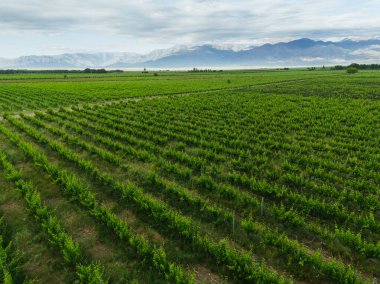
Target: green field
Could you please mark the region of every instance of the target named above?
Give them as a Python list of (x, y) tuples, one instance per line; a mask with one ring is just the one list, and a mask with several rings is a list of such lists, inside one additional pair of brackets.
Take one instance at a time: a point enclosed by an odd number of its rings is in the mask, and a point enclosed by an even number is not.
[(380, 278), (380, 71), (362, 71), (351, 76), (342, 71), (266, 70), (262, 71), (232, 71), (201, 73), (179, 72), (96, 74), (30, 74), (0, 75), (0, 217), (0, 277), (7, 283), (166, 283), (372, 283)]

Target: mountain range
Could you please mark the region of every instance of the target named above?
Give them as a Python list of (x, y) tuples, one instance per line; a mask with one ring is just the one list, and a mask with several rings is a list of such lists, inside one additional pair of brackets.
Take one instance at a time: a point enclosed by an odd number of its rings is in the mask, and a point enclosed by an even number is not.
[(200, 68), (227, 67), (233, 68), (246, 67), (272, 67), (313, 66), (347, 64), (354, 62), (361, 63), (380, 63), (380, 39), (374, 39), (358, 41), (344, 40), (338, 42), (314, 40), (306, 38), (302, 38), (294, 41), (271, 44), (266, 44), (259, 46), (246, 46), (240, 48), (234, 45), (213, 45), (209, 44), (192, 46), (176, 46), (170, 49), (156, 50), (147, 54), (140, 54), (124, 52), (88, 53), (77, 53), (46, 56), (24, 56), (12, 59), (0, 58), (0, 68), (102, 68), (191, 68), (196, 67)]

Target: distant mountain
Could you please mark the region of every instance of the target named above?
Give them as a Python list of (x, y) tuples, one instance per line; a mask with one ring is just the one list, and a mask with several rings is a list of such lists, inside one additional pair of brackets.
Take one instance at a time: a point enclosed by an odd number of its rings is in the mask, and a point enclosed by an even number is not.
[(348, 64), (354, 62), (363, 63), (380, 62), (380, 39), (375, 39), (359, 41), (345, 40), (339, 42), (323, 41), (317, 41), (306, 38), (296, 40), (250, 47), (246, 46), (241, 48), (237, 45), (212, 45), (208, 44), (196, 46), (177, 46), (170, 49), (156, 50), (147, 54), (140, 54), (123, 52), (115, 53), (100, 53), (90, 54), (82, 53), (47, 56), (24, 56), (13, 59), (0, 59), (0, 68), (117, 68), (172, 68), (185, 67), (189, 68), (196, 67), (243, 67), (266, 66), (270, 67), (279, 66), (310, 66), (325, 65)]

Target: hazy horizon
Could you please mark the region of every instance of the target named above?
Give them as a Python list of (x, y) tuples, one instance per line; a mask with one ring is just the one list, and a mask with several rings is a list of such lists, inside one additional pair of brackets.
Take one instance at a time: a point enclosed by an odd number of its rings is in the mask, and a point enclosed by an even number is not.
[[(187, 47), (207, 45), (211, 45), (218, 48), (222, 49), (240, 50), (245, 50), (253, 47), (257, 47), (261, 46), (265, 44), (274, 44), (284, 42), (288, 42), (302, 39), (300, 38), (293, 38), (285, 41), (283, 40), (276, 40), (253, 44), (238, 44), (226, 43), (228, 44), (207, 42), (182, 45), (175, 45), (170, 47), (164, 48), (160, 48), (152, 50), (145, 52), (132, 52), (127, 50), (111, 51), (107, 50), (97, 51), (71, 51), (60, 53), (52, 53), (30, 54), (24, 54), (14, 57), (6, 57), (0, 56), (0, 58), (7, 59), (14, 59), (25, 56), (25, 57), (32, 56), (59, 56), (65, 54), (81, 54), (79, 53), (88, 54), (113, 53), (126, 53), (140, 55), (145, 55), (157, 51), (173, 49), (182, 47), (187, 46)], [(325, 39), (307, 38), (315, 41), (329, 41), (338, 42), (346, 40), (358, 41), (376, 39), (380, 40), (380, 37), (346, 37), (342, 38), (329, 38)]]

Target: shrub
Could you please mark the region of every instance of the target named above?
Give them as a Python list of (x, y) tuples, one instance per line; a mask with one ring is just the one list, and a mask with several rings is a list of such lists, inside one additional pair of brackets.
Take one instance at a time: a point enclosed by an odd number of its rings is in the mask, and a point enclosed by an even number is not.
[(353, 74), (358, 73), (358, 69), (354, 67), (351, 67), (347, 68), (346, 72), (349, 74)]

